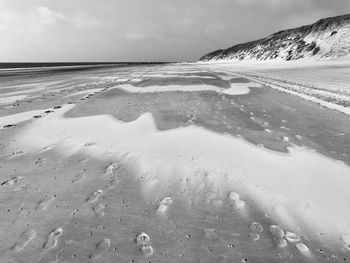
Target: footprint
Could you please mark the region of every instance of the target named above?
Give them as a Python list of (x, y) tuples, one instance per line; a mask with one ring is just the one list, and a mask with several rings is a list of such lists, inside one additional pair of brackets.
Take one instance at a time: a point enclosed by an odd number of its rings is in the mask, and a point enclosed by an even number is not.
[(51, 194), (49, 195), (45, 195), (45, 197), (39, 201), (36, 207), (36, 210), (38, 210), (42, 211), (46, 209), (47, 209), (47, 208), (51, 202), (55, 199), (56, 195), (51, 195)]
[(138, 235), (137, 235), (135, 240), (138, 245), (140, 246), (140, 250), (143, 255), (147, 257), (152, 255), (154, 251), (153, 252), (153, 248), (150, 243), (150, 237), (145, 233), (143, 232)]
[(114, 177), (116, 174), (119, 167), (119, 163), (115, 162), (113, 163), (112, 163), (106, 167), (105, 171), (105, 175), (109, 177)]
[(345, 247), (349, 249), (350, 247), (350, 233), (344, 233), (341, 235), (341, 239), (344, 244)]
[(308, 254), (309, 252), (309, 248), (303, 243), (298, 243), (297, 245), (296, 243), (296, 248), (298, 249), (300, 253), (304, 254)]
[(157, 209), (157, 212), (162, 215), (164, 215), (167, 211), (169, 207), (173, 202), (173, 199), (170, 197), (165, 197), (160, 203), (160, 204)]
[(283, 238), (285, 234), (284, 233), (284, 232), (279, 226), (275, 225), (271, 225), (269, 228), (270, 231), (273, 236), (277, 238)]
[(153, 255), (153, 247), (150, 245), (144, 245), (146, 246), (141, 246), (140, 251), (141, 249), (141, 253), (146, 257), (150, 257), (149, 256)]
[(90, 195), (86, 200), (87, 203), (92, 203), (98, 200), (99, 197), (103, 194), (103, 190), (98, 190), (94, 192), (90, 194)]
[(142, 232), (141, 233), (137, 235), (135, 240), (138, 245), (143, 246), (150, 245), (150, 238), (146, 233)]
[(262, 233), (264, 229), (263, 229), (262, 225), (258, 222), (252, 222), (249, 227), (250, 230), (255, 233)]
[(274, 240), (277, 247), (283, 247), (287, 246), (287, 242), (284, 238), (285, 234), (283, 230), (278, 226), (274, 225), (271, 225), (269, 228)]
[(235, 201), (240, 199), (239, 193), (238, 195), (236, 192), (230, 192), (228, 195), (229, 199)]
[(19, 182), (20, 179), (21, 181), (22, 177), (20, 176), (16, 176), (18, 177), (14, 177), (6, 181), (1, 184), (3, 186), (11, 186)]
[(100, 257), (110, 246), (110, 240), (106, 238), (104, 238), (101, 240), (96, 244), (95, 251), (89, 255), (89, 258), (92, 259), (96, 259)]
[(22, 233), (21, 234), (19, 237), (19, 238), (15, 244), (11, 247), (11, 250), (18, 252), (24, 249), (33, 238), (34, 240), (35, 234), (36, 236), (36, 231), (32, 229), (28, 229)]
[(287, 231), (285, 235), (286, 240), (291, 243), (301, 242), (299, 241), (301, 241), (300, 237), (298, 237), (295, 233), (289, 232)]
[(43, 247), (44, 250), (49, 250), (55, 248), (57, 245), (59, 237), (62, 235), (63, 231), (63, 229), (62, 228), (58, 228), (52, 231), (51, 231), (47, 238), (47, 240), (44, 244)]
[(82, 181), (85, 177), (86, 175), (84, 171), (82, 171), (80, 172), (74, 176), (74, 177), (72, 181), (72, 183), (78, 183)]
[(17, 125), (15, 124), (7, 124), (9, 125), (5, 125), (4, 124), (3, 129), (12, 128), (13, 128)]
[(96, 216), (101, 217), (103, 217), (105, 214), (106, 213), (102, 210), (107, 206), (104, 204), (98, 204), (94, 206), (93, 209), (94, 212)]

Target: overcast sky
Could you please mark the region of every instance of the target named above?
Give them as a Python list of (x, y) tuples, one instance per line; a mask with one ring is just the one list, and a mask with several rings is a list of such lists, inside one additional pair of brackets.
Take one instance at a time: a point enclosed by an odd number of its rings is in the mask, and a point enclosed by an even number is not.
[(263, 37), (277, 31), (310, 23), (324, 17), (350, 13), (350, 0), (0, 0), (0, 61), (158, 61), (177, 61), (198, 59), (202, 55), (216, 49), (229, 47), (235, 44)]

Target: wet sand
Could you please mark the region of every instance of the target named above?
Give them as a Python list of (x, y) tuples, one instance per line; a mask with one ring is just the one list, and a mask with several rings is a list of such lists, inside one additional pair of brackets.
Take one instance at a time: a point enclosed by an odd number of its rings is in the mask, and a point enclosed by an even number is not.
[[(132, 94), (119, 89), (113, 89), (97, 95), (90, 99), (88, 103), (80, 104), (67, 114), (67, 117), (78, 117), (109, 113), (117, 119), (127, 122), (133, 121), (146, 112), (151, 112), (154, 117), (158, 129), (165, 130), (194, 125), (218, 132), (242, 137), (251, 143), (277, 151), (286, 152), (288, 146), (295, 144), (315, 150), (334, 159), (343, 161), (350, 165), (349, 147), (350, 143), (348, 116), (292, 96), (268, 88), (262, 89), (252, 87), (250, 94), (231, 96), (210, 91), (192, 92), (172, 92), (153, 94)], [(150, 86), (158, 85), (160, 78), (155, 83), (148, 79), (133, 85), (147, 87), (146, 82)], [(226, 88), (231, 83), (246, 83), (247, 79), (234, 78), (226, 82)], [(184, 85), (186, 78), (179, 83), (176, 78), (172, 80), (167, 78), (165, 82), (174, 85)], [(196, 81), (208, 84), (207, 79)], [(191, 79), (186, 85), (195, 85)]]
[[(96, 146), (96, 142), (90, 141), (83, 146), (86, 151), (71, 152), (63, 151), (60, 145), (54, 145), (22, 151), (16, 141), (26, 129), (58, 112), (69, 103), (75, 106), (64, 115), (69, 119), (108, 114), (123, 122), (135, 121), (145, 113), (152, 113), (157, 130), (166, 131), (193, 126), (242, 139), (252, 145), (284, 155), (288, 155), (288, 147), (301, 146), (315, 151), (334, 160), (350, 165), (348, 116), (268, 87), (258, 87), (249, 80), (235, 75), (219, 74), (199, 66), (162, 66), (122, 68), (74, 73), (7, 81), (2, 83), (0, 90), (3, 94), (12, 90), (11, 85), (33, 84), (42, 88), (23, 100), (0, 106), (0, 125), (2, 117), (34, 110), (42, 111), (26, 121), (2, 128), (0, 137), (1, 205), (1, 231), (0, 249), (4, 262), (275, 262), (343, 262), (349, 259), (347, 249), (321, 235), (319, 239), (314, 239), (307, 233), (298, 233), (300, 240), (293, 240), (292, 235), (284, 235), (293, 229), (274, 230), (271, 226), (280, 224), (272, 218), (246, 193), (237, 198), (234, 194), (213, 187), (208, 174), (197, 174), (202, 186), (185, 182), (185, 187), (175, 178), (153, 193), (145, 193), (144, 187), (152, 184), (152, 177), (141, 173), (128, 153), (116, 155), (107, 152), (95, 159), (87, 152)], [(177, 85), (184, 88), (194, 85), (210, 85), (224, 90), (236, 83), (246, 83), (250, 90), (250, 94), (230, 95), (215, 91), (178, 91), (147, 93), (130, 93), (120, 88), (124, 85), (143, 87)], [(141, 232), (146, 232), (150, 240), (136, 241)], [(146, 74), (168, 74), (166, 78), (150, 76)], [(184, 77), (170, 77), (175, 73)]]

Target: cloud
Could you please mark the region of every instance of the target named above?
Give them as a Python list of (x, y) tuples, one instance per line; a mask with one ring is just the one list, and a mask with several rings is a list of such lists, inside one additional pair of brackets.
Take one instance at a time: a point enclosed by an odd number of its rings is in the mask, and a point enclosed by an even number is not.
[(52, 10), (47, 7), (43, 6), (39, 6), (41, 7), (37, 7), (38, 17), (39, 18), (41, 23), (48, 25), (51, 25), (61, 21), (66, 21), (66, 17), (62, 14), (58, 12)]
[(68, 21), (72, 23), (76, 28), (81, 29), (94, 28), (98, 27), (103, 26), (103, 24), (100, 20), (93, 17), (85, 13), (81, 12), (78, 12), (74, 14)]
[(148, 60), (169, 61), (195, 59), (206, 53), (216, 49), (229, 47), (235, 44), (263, 37), (280, 30), (312, 23), (323, 17), (338, 15), (350, 11), (350, 0), (344, 0), (190, 0), (127, 0), (108, 0), (104, 1), (88, 0), (59, 1), (54, 0), (0, 0), (0, 34), (1, 38), (0, 59), (5, 60), (115, 60), (132, 61)]
[(6, 6), (3, 6), (0, 15), (0, 31), (4, 31), (16, 33), (17, 32), (24, 32), (26, 33), (31, 32), (35, 33), (42, 32), (47, 26), (51, 26), (59, 23), (67, 21), (66, 16), (49, 8), (45, 6), (41, 6), (24, 11), (13, 8), (6, 8)]
[(210, 36), (213, 36), (217, 34), (221, 34), (223, 31), (227, 29), (227, 27), (225, 25), (216, 23), (216, 24), (214, 23), (212, 24), (210, 24), (204, 27), (204, 33)]
[(125, 36), (126, 39), (131, 40), (141, 40), (145, 39), (145, 35), (144, 34), (134, 33), (127, 33)]
[[(265, 6), (272, 7), (288, 7), (292, 2), (296, 2), (299, 0), (282, 0), (284, 1), (278, 0), (236, 0), (236, 3), (243, 4), (253, 5), (258, 4), (264, 4)], [(305, 0), (303, 0), (304, 3)]]

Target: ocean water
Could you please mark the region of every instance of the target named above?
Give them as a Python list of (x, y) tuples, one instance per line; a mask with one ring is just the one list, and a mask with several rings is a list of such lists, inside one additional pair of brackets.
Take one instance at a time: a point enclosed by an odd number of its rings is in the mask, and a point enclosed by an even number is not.
[(164, 64), (165, 62), (115, 62), (23, 62), (19, 63), (15, 62), (16, 63), (0, 63), (0, 77), (6, 77), (36, 75), (41, 74), (62, 73), (74, 71), (79, 71), (97, 69), (101, 68), (102, 69), (120, 67), (140, 66), (145, 65), (149, 65)]

